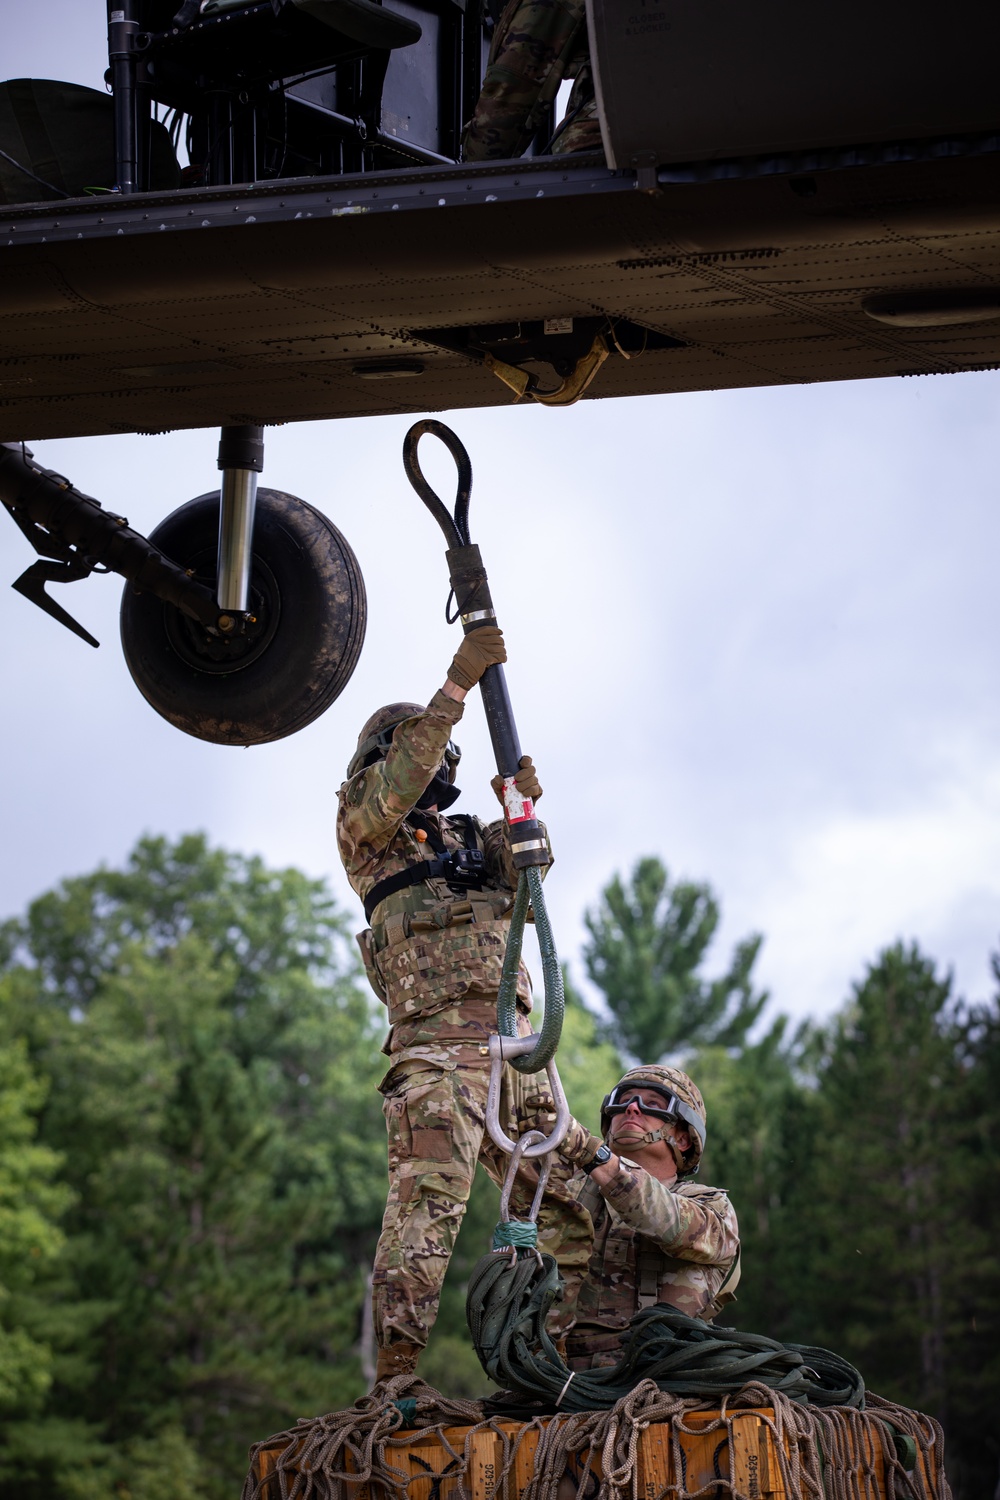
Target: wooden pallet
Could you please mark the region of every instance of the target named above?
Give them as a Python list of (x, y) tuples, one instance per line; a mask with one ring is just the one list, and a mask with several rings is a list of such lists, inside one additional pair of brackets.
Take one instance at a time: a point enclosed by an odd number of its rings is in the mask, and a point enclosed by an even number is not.
[[(716, 1480), (733, 1478), (737, 1492), (747, 1500), (801, 1500), (785, 1490), (775, 1447), (771, 1408), (728, 1415), (732, 1439), (731, 1447), (725, 1426), (717, 1426), (718, 1412), (689, 1412), (680, 1424), (652, 1424), (641, 1433), (638, 1450), (633, 1500), (659, 1500), (681, 1482), (682, 1489), (696, 1494)], [(518, 1500), (533, 1475), (540, 1434), (538, 1428), (507, 1421), (471, 1434), (466, 1490), (473, 1500)], [(411, 1476), (405, 1492), (409, 1500), (450, 1500), (456, 1489), (458, 1464), (435, 1432), (422, 1436), (415, 1432), (410, 1442), (391, 1449), (391, 1463)], [(858, 1497), (883, 1497), (886, 1493), (882, 1450), (874, 1443), (867, 1452), (855, 1454)], [(344, 1485), (344, 1500), (393, 1500), (380, 1485)], [(584, 1457), (561, 1481), (558, 1500), (575, 1500), (583, 1473)], [(255, 1465), (255, 1476), (262, 1480), (272, 1473), (282, 1448), (261, 1450)], [(464, 1454), (469, 1428), (446, 1428), (445, 1437), (455, 1453)], [(933, 1478), (924, 1471), (922, 1457), (917, 1455), (926, 1495), (934, 1496)], [(514, 1459), (504, 1476), (504, 1445), (500, 1432), (507, 1436)], [(601, 1478), (600, 1454), (593, 1455), (590, 1473)], [(585, 1500), (595, 1487), (588, 1482), (582, 1491)], [(348, 1462), (347, 1473), (356, 1472)]]

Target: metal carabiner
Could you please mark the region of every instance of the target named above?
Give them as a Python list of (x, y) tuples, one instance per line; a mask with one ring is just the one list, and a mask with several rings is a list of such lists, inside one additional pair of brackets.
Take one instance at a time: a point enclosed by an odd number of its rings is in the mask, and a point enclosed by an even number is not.
[[(513, 1141), (502, 1128), (499, 1117), (502, 1072), (505, 1060), (530, 1052), (538, 1044), (538, 1036), (532, 1033), (524, 1037), (490, 1036), (488, 1046), (491, 1066), (485, 1124), (491, 1138), (499, 1148), (508, 1153), (518, 1151), (522, 1143)], [(556, 1108), (556, 1121), (550, 1134), (546, 1137), (540, 1132), (528, 1132), (525, 1136), (538, 1135), (539, 1139), (523, 1147), (520, 1153), (526, 1160), (534, 1160), (556, 1150), (566, 1136), (572, 1118), (554, 1059), (548, 1063), (546, 1070)]]
[[(501, 1191), (500, 1206), (500, 1221), (504, 1223), (510, 1222), (510, 1197), (521, 1161), (525, 1156), (528, 1148), (545, 1140), (544, 1132), (532, 1129), (519, 1139), (514, 1148)], [(548, 1155), (538, 1168), (538, 1180), (530, 1209), (527, 1216), (527, 1222), (535, 1223), (539, 1212), (552, 1166), (551, 1155)]]

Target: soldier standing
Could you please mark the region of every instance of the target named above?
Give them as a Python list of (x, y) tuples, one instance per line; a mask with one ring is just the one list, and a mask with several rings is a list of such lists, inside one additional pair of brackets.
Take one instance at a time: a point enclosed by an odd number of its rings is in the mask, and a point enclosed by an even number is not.
[(463, 135), (463, 160), (470, 161), (511, 158), (523, 155), (538, 131), (564, 79), (574, 79), (566, 114), (544, 151), (548, 154), (598, 152), (603, 149), (591, 66), (585, 0), (508, 0), (495, 29), (482, 88), (472, 117)]
[(620, 1356), (622, 1335), (634, 1313), (661, 1302), (693, 1317), (709, 1321), (734, 1297), (739, 1277), (739, 1241), (736, 1215), (725, 1191), (689, 1181), (698, 1170), (706, 1138), (705, 1105), (699, 1090), (686, 1073), (673, 1067), (643, 1066), (629, 1070), (603, 1102), (601, 1120), (603, 1143), (575, 1120), (559, 1152), (571, 1167), (560, 1174), (580, 1206), (586, 1208), (594, 1226), (594, 1245), (589, 1270), (578, 1292), (575, 1324), (567, 1341), (567, 1364), (576, 1371), (613, 1365)]
[[(464, 637), (443, 685), (426, 708), (409, 702), (387, 705), (366, 722), (339, 795), (337, 843), (350, 883), (363, 902), (370, 928), (358, 936), (369, 982), (388, 1009), (391, 1030), (383, 1048), (392, 1063), (381, 1085), (389, 1142), (389, 1194), (375, 1261), (372, 1298), (378, 1380), (413, 1371), (435, 1320), (441, 1288), (479, 1160), (496, 1183), (502, 1182), (508, 1159), (484, 1132), (489, 1066), (479, 1051), (497, 1027), (496, 1002), (516, 883), (504, 819), (485, 825), (478, 818), (444, 814), (460, 794), (454, 782), (460, 753), (450, 738), (466, 696), (488, 666), (507, 659), (500, 629), (487, 625)], [(562, 1183), (555, 1186), (538, 1219), (570, 1292), (550, 1325), (558, 1337), (572, 1320), (573, 1292), (587, 1266), (591, 1233), (590, 1217)], [(553, 1107), (546, 1080), (505, 1068), (501, 1120), (511, 1137), (532, 1127)], [(521, 794), (536, 800), (542, 794), (530, 757), (523, 757), (515, 781)], [(516, 988), (525, 1033), (531, 1004), (530, 980), (522, 964)], [(502, 800), (502, 779), (492, 782)]]

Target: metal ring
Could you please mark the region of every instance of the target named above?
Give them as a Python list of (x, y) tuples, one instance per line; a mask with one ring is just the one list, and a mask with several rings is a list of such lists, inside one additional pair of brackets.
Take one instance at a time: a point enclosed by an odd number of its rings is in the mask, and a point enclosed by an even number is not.
[[(540, 1139), (524, 1148), (523, 1155), (526, 1160), (531, 1160), (556, 1150), (567, 1134), (572, 1118), (554, 1059), (547, 1066), (546, 1071), (556, 1108), (556, 1120), (549, 1136)], [(492, 1057), (485, 1123), (487, 1131), (497, 1146), (506, 1153), (514, 1153), (518, 1144), (506, 1134), (499, 1121), (499, 1108), (504, 1061), (502, 1049), (504, 1038), (494, 1037), (499, 1046), (490, 1048)], [(537, 1038), (508, 1039), (537, 1045)], [(528, 1049), (518, 1046), (517, 1053)]]
[[(527, 1148), (544, 1140), (544, 1133), (534, 1128), (520, 1137), (513, 1150), (501, 1191), (500, 1208), (500, 1221), (506, 1223), (510, 1221), (509, 1200), (521, 1160)], [(531, 1222), (535, 1222), (551, 1166), (551, 1159), (547, 1158), (540, 1169), (538, 1185), (528, 1217)]]

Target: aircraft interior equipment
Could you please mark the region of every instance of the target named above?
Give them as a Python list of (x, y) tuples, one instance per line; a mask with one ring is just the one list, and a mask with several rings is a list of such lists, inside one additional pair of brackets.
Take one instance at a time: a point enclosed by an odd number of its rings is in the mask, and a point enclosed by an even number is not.
[[(763, 0), (745, 13), (724, 0), (586, 0), (603, 153), (548, 155), (554, 112), (549, 109), (526, 155), (464, 164), (458, 157), (502, 0), (108, 0), (110, 94), (57, 79), (0, 82), (0, 442), (181, 428), (264, 429), (269, 423), (1000, 367), (1000, 10), (986, 0)], [(197, 553), (197, 573), (242, 623), (222, 657), (211, 628), (172, 605), (174, 655), (181, 651), (193, 681), (232, 676), (233, 715), (211, 714), (211, 735), (242, 744), (256, 713), (236, 710), (235, 676), (269, 671), (249, 617), (277, 596), (262, 567), (242, 583), (277, 493), (256, 487), (251, 463), (223, 465), (224, 569), (216, 571), (218, 502), (201, 497), (153, 534)], [(342, 676), (363, 628), (359, 574), (340, 556), (347, 616), (317, 702)], [(170, 685), (125, 640), (142, 691), (171, 719), (197, 733)], [(28, 595), (41, 603), (52, 568), (87, 568), (71, 543), (72, 557), (48, 555)], [(291, 732), (303, 704), (289, 705), (256, 738)]]

